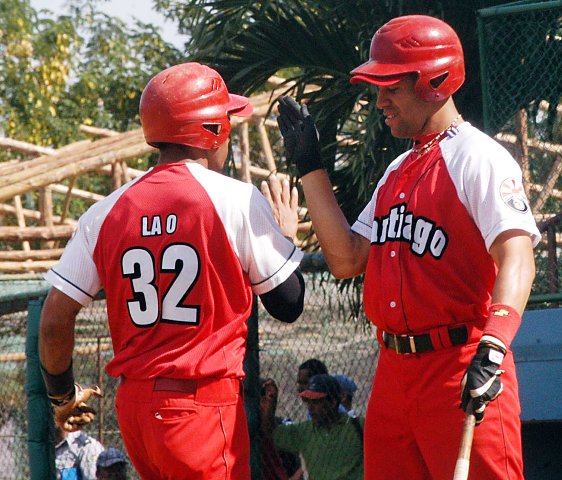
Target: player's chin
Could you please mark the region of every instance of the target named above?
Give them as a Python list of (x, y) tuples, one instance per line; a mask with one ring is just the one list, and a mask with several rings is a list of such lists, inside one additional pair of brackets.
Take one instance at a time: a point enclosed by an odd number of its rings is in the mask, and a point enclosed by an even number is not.
[(400, 122), (399, 118), (397, 116), (385, 117), (385, 124), (390, 130), (392, 135), (396, 138), (404, 138), (405, 131), (403, 127)]
[(396, 138), (403, 139), (407, 139), (412, 138), (413, 135), (411, 131), (405, 128), (398, 122), (394, 122), (389, 125), (392, 136)]

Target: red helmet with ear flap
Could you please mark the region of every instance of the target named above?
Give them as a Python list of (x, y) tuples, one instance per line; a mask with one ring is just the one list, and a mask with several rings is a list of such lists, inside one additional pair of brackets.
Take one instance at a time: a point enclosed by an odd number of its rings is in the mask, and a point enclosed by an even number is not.
[(418, 98), (430, 102), (446, 99), (459, 89), (464, 82), (465, 74), (463, 50), (458, 36), (448, 24), (436, 18), (422, 15), (409, 15), (392, 19), (380, 28), (372, 38), (369, 60), (352, 71), (351, 83), (368, 82), (377, 85), (390, 85), (399, 81), (405, 74), (416, 73), (418, 77), (415, 86), (415, 91)]
[(140, 118), (146, 142), (152, 145), (160, 143), (170, 143), (181, 144), (204, 149), (216, 149), (228, 139), (231, 130), (229, 115), (248, 116), (252, 114), (253, 108), (248, 98), (229, 93), (224, 81), (218, 72), (204, 65), (192, 62), (176, 65), (166, 69), (159, 73), (150, 80), (143, 91), (140, 101)]

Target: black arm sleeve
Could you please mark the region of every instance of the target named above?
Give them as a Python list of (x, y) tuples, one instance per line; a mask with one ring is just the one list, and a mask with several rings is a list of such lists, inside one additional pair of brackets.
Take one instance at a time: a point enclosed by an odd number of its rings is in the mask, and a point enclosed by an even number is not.
[(300, 271), (297, 269), (282, 283), (271, 291), (264, 294), (260, 295), (261, 302), (271, 316), (281, 321), (288, 323), (292, 323), (299, 317), (303, 310), (305, 286), (304, 279)]

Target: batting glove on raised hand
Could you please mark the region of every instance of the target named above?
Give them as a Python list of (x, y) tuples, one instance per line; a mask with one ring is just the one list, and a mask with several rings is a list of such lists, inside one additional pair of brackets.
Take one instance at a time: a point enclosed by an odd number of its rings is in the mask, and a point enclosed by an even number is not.
[(488, 343), (481, 343), (464, 375), (461, 384), (461, 407), (466, 413), (469, 403), (471, 403), (473, 413), (477, 424), (482, 423), (485, 409), (488, 403), (496, 398), (502, 393), (503, 387), (500, 376), (504, 371), (499, 369), (504, 357), (504, 352), (500, 351), (495, 345)]
[(70, 432), (78, 430), (81, 426), (90, 423), (94, 420), (96, 413), (94, 409), (85, 403), (93, 396), (100, 398), (103, 396), (101, 390), (98, 386), (85, 386), (75, 383), (74, 390), (63, 396), (58, 397), (49, 395), (50, 400), (53, 408), (55, 424), (63, 430)]
[(306, 104), (300, 105), (292, 98), (287, 96), (281, 96), (279, 99), (279, 115), (277, 119), (278, 125), (284, 141), (285, 152), (288, 163), (295, 165), (299, 176), (303, 176), (312, 171), (324, 168), (321, 158), (319, 140), (319, 135), (314, 122), (308, 111)]

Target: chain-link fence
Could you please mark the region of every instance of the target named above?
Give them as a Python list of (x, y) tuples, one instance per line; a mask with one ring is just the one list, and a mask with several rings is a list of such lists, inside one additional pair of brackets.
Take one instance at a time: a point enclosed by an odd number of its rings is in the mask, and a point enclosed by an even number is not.
[(346, 292), (332, 280), (327, 280), (327, 274), (323, 274), (325, 278), (322, 283), (316, 275), (307, 275), (307, 299), (305, 309), (302, 315), (294, 324), (289, 325), (273, 320), (264, 310), (260, 309), (259, 335), (260, 349), (260, 373), (263, 378), (272, 378), (279, 387), (279, 403), (277, 414), (295, 421), (301, 421), (307, 418), (307, 411), (301, 398), (297, 396), (297, 375), (299, 366), (305, 361), (312, 358), (322, 361), (326, 366), (330, 374), (343, 374), (353, 379), (357, 386), (353, 399), (353, 407), (360, 416), (365, 415), (378, 353), (378, 346), (373, 327), (367, 323), (363, 315), (356, 318), (350, 310)]
[[(364, 418), (370, 393), (378, 355), (378, 346), (374, 329), (366, 320), (362, 313), (356, 314), (350, 306), (355, 303), (348, 296), (358, 294), (352, 289), (339, 285), (326, 272), (307, 275), (307, 300), (303, 314), (294, 324), (288, 325), (275, 321), (262, 308), (260, 312), (259, 347), (260, 351), (259, 360), (261, 378), (272, 378), (280, 389), (276, 414), (277, 422), (302, 422), (308, 419), (308, 409), (302, 398), (297, 395), (297, 377), (300, 365), (311, 359), (321, 360), (331, 375), (342, 374), (352, 379), (358, 389), (353, 394), (351, 406), (359, 419)], [(272, 456), (278, 453), (287, 473), (298, 479), (299, 466), (306, 472), (306, 465), (302, 465), (303, 459), (285, 452), (267, 448), (267, 443), (261, 442), (262, 476), (263, 480), (277, 480), (284, 477), (274, 476)], [(363, 430), (350, 428), (348, 432), (340, 433), (338, 451), (344, 449), (347, 464), (352, 464), (354, 460), (354, 441)], [(324, 445), (316, 446), (321, 449), (329, 449), (332, 441), (326, 437)], [(359, 478), (352, 475), (344, 478)]]
[[(311, 358), (321, 360), (332, 374), (344, 374), (352, 378), (357, 386), (353, 401), (353, 407), (359, 417), (364, 417), (377, 361), (378, 346), (373, 329), (362, 314), (356, 315), (356, 310), (350, 308), (357, 303), (348, 297), (358, 295), (354, 290), (337, 284), (325, 273), (306, 273), (307, 298), (304, 313), (294, 324), (285, 324), (271, 318), (263, 308), (258, 308), (259, 364), (260, 377), (274, 379), (279, 389), (277, 416), (297, 423), (307, 419), (307, 409), (301, 398), (296, 396), (298, 365)], [(0, 388), (0, 480), (22, 480), (30, 478), (29, 471), (26, 393), (24, 389), (26, 378), (26, 334), (28, 315), (26, 310), (0, 315), (0, 367), (2, 374)], [(100, 441), (106, 447), (115, 447), (124, 450), (114, 408), (115, 396), (118, 381), (105, 373), (105, 367), (113, 356), (107, 321), (105, 301), (100, 298), (81, 311), (77, 319), (74, 355), (74, 369), (77, 380), (86, 384), (98, 384), (103, 388), (104, 398), (89, 401), (99, 413), (94, 422), (83, 430)], [(131, 465), (129, 479), (139, 479)], [(8, 302), (4, 312), (14, 303)]]
[[(351, 376), (357, 385), (353, 406), (360, 416), (364, 416), (378, 351), (375, 336), (363, 317), (353, 318), (346, 291), (338, 287), (326, 273), (306, 274), (307, 298), (304, 314), (293, 324), (285, 324), (271, 318), (263, 308), (259, 308), (260, 376), (275, 379), (280, 391), (277, 415), (297, 421), (306, 420), (306, 407), (296, 393), (296, 381), (298, 366), (304, 361), (313, 357), (322, 360), (333, 374), (340, 373)], [(25, 386), (26, 374), (26, 332), (28, 320), (27, 311), (20, 311), (22, 299), (15, 304), (12, 295), (9, 301), (2, 303), (4, 315), (0, 315), (0, 367), (2, 374), (0, 391), (0, 480), (22, 480), (30, 478), (29, 472), (27, 414)], [(95, 421), (83, 429), (86, 433), (98, 439), (106, 447), (114, 447), (124, 450), (114, 408), (115, 396), (118, 380), (105, 374), (105, 367), (113, 355), (104, 300), (100, 298), (81, 311), (77, 319), (73, 362), (76, 379), (82, 383), (101, 385), (105, 397), (89, 401), (98, 412)], [(139, 478), (133, 469), (129, 467), (130, 479)], [(27, 292), (29, 298), (34, 297)]]
[[(11, 299), (0, 304), (3, 308), (4, 315), (0, 315), (0, 369), (1, 373), (0, 392), (0, 480), (26, 480), (30, 478), (30, 459), (28, 455), (28, 433), (26, 395), (25, 389), (26, 377), (26, 340), (28, 321), (28, 314), (27, 310), (14, 312), (22, 307)], [(86, 433), (100, 440), (105, 447), (113, 446), (123, 449), (113, 407), (116, 380), (106, 375), (103, 369), (112, 356), (112, 351), (107, 324), (105, 301), (99, 300), (82, 310), (77, 320), (74, 356), (74, 366), (76, 377), (80, 382), (104, 385), (104, 398), (93, 403), (99, 414), (93, 424), (84, 429)], [(28, 300), (34, 297), (30, 292), (26, 292)], [(38, 289), (42, 294), (45, 289)]]
[(559, 267), (558, 252), (562, 245), (562, 39), (562, 1), (529, 2), (525, 1), (480, 10), (478, 18), (485, 126), (488, 133), (494, 135), (512, 154), (521, 165), (524, 177), (524, 184), (532, 209), (545, 233), (536, 253), (537, 269), (538, 274), (533, 289), (534, 295), (560, 292), (562, 271)]
[(26, 397), (24, 392), (25, 374), (25, 350), (27, 311), (9, 315), (0, 316), (0, 437), (0, 479), (4, 480), (21, 479), (29, 479), (28, 470), (27, 444)]
[[(529, 305), (554, 306), (560, 301), (562, 274), (559, 264), (562, 232), (562, 1), (532, 3), (522, 2), (480, 11), (479, 18), (485, 123), (487, 130), (509, 149), (522, 166), (528, 195), (543, 232), (543, 240), (536, 251), (537, 276), (533, 290), (534, 298), (558, 293), (558, 300), (545, 299)], [(307, 418), (307, 411), (296, 391), (297, 370), (300, 364), (312, 357), (321, 360), (332, 374), (341, 373), (351, 377), (357, 385), (353, 406), (360, 417), (365, 414), (378, 352), (374, 331), (360, 314), (349, 306), (357, 305), (357, 300), (350, 302), (348, 295), (357, 296), (357, 290), (340, 287), (325, 273), (308, 273), (307, 278), (307, 303), (302, 317), (295, 324), (287, 325), (270, 318), (263, 309), (259, 309), (259, 360), (261, 377), (274, 379), (280, 389), (277, 415), (298, 422)], [(27, 452), (27, 420), (25, 386), (27, 312), (22, 310), (30, 297), (22, 289), (22, 296), (12, 295), (9, 301), (0, 303), (0, 480), (29, 479), (29, 460)], [(77, 322), (74, 366), (76, 378), (81, 382), (101, 384), (105, 398), (91, 402), (99, 412), (95, 422), (84, 430), (107, 446), (123, 449), (114, 407), (117, 380), (107, 376), (104, 369), (112, 355), (104, 301), (99, 299), (81, 312)], [(129, 479), (138, 478), (131, 467)]]
[[(378, 346), (373, 329), (362, 315), (356, 318), (348, 305), (354, 305), (347, 296), (354, 293), (339, 286), (325, 274), (306, 274), (307, 299), (303, 315), (293, 324), (284, 324), (271, 318), (263, 308), (259, 308), (259, 369), (261, 378), (272, 378), (279, 387), (279, 403), (276, 416), (299, 423), (307, 418), (307, 409), (301, 398), (296, 396), (298, 365), (311, 358), (322, 360), (332, 374), (342, 373), (352, 378), (358, 387), (352, 402), (358, 417), (364, 417), (370, 392), (378, 354)], [(26, 311), (0, 315), (0, 367), (2, 374), (0, 388), (0, 480), (22, 480), (30, 478), (29, 469), (26, 394), (24, 388), (26, 377), (26, 330), (29, 316)], [(105, 373), (105, 367), (112, 357), (112, 352), (104, 300), (97, 300), (81, 311), (77, 320), (74, 359), (75, 376), (81, 383), (101, 385), (105, 397), (89, 401), (99, 412), (94, 422), (83, 430), (100, 441), (106, 447), (115, 447), (124, 450), (114, 408), (115, 396), (118, 381)], [(139, 479), (131, 465), (129, 479)]]

